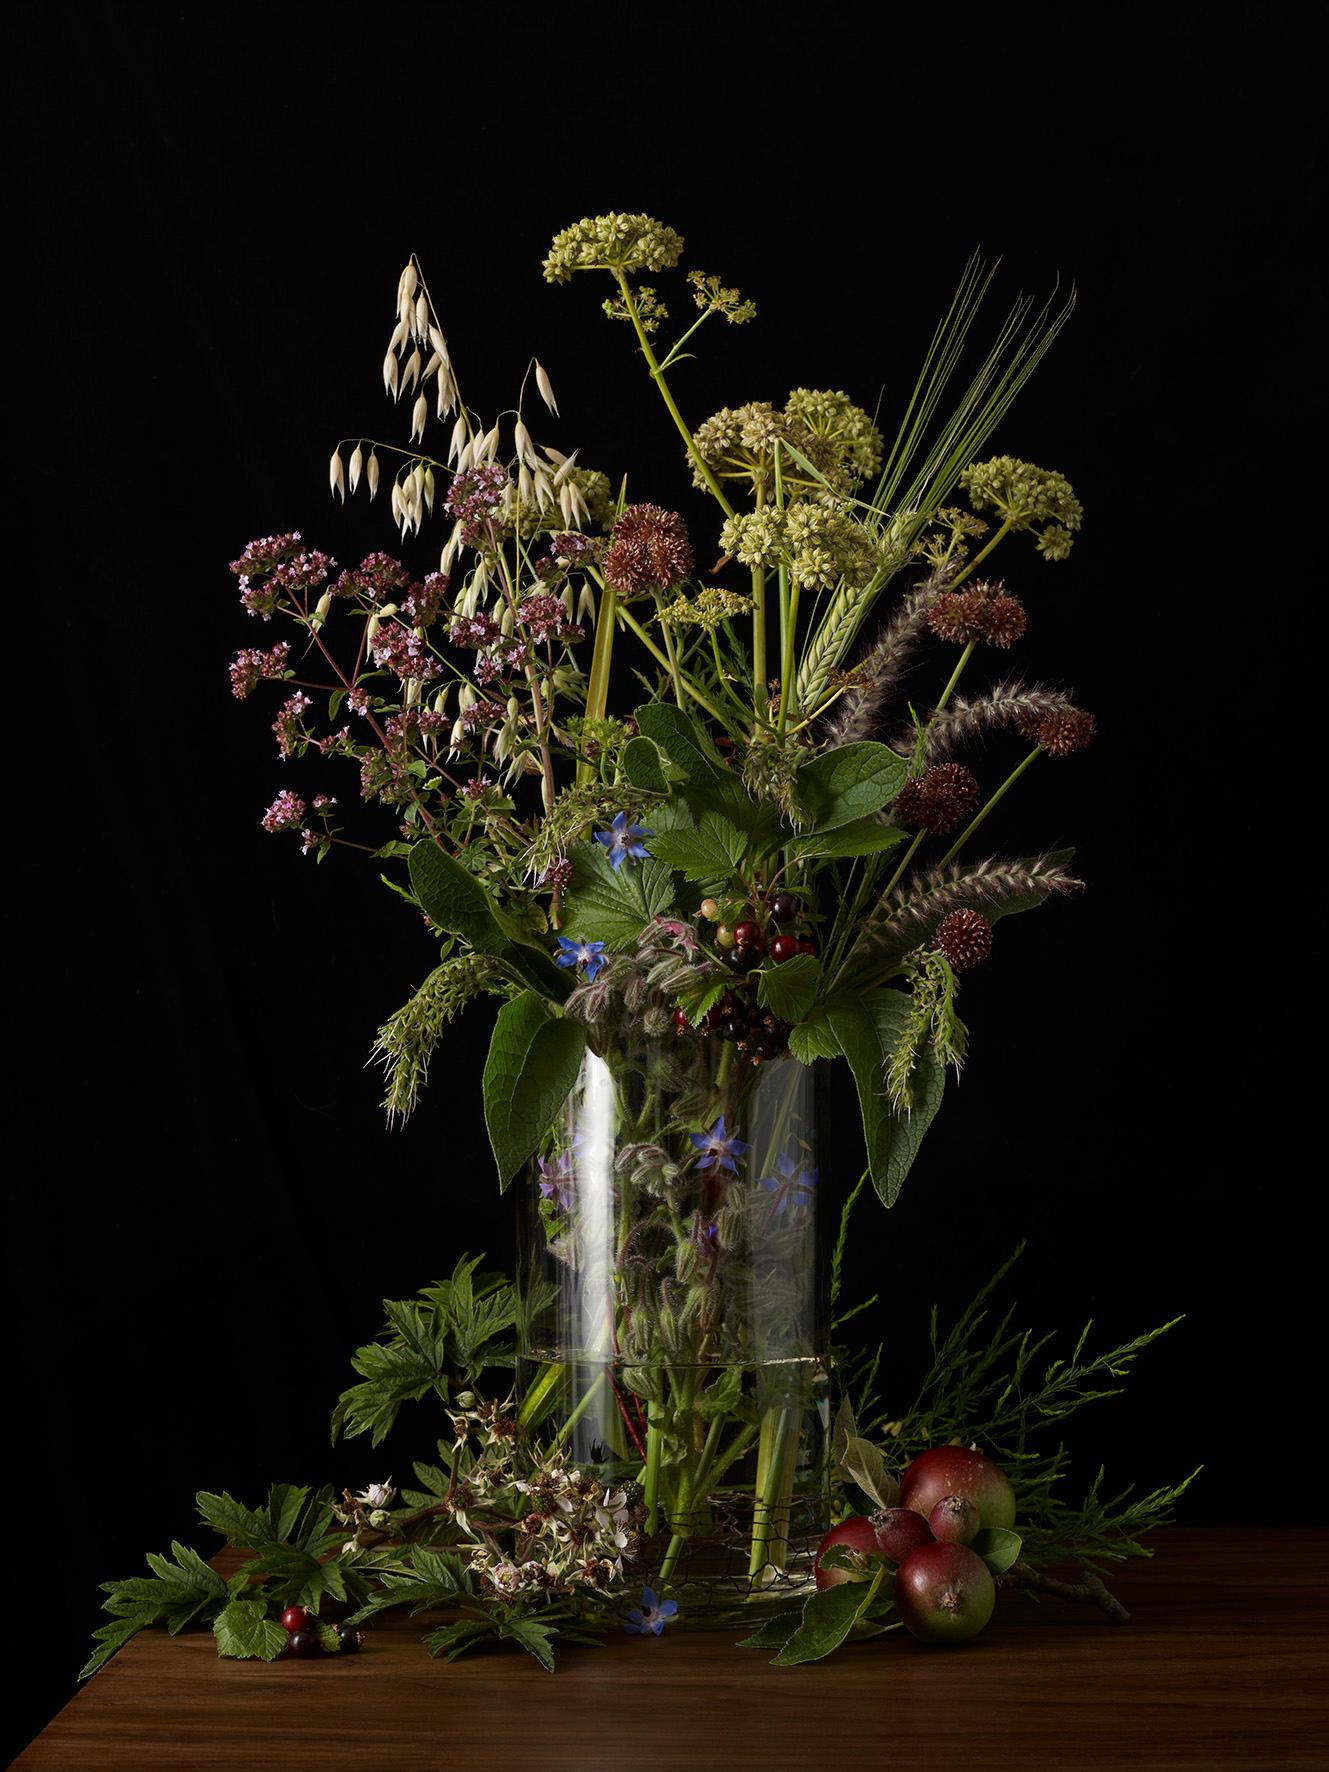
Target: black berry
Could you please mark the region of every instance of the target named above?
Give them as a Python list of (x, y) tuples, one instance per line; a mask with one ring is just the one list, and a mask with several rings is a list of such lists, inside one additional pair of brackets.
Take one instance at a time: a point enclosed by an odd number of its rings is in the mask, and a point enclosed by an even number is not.
[(292, 1654), (298, 1658), (311, 1658), (322, 1654), (322, 1646), (316, 1629), (299, 1629), (290, 1635), (289, 1647)]
[(363, 1645), (364, 1639), (362, 1633), (352, 1625), (344, 1624), (337, 1627), (343, 1652), (350, 1653), (358, 1651)]
[(778, 923), (786, 923), (795, 919), (799, 911), (799, 901), (791, 894), (782, 892), (776, 894), (770, 903), (770, 914)]

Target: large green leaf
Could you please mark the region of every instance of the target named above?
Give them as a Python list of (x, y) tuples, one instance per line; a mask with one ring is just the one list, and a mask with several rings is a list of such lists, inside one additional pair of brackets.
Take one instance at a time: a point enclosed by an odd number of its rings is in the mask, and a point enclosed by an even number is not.
[(885, 1094), (884, 1069), (909, 1016), (911, 1000), (904, 992), (876, 989), (857, 999), (838, 998), (826, 1006), (829, 1023), (853, 1074), (862, 1114), (869, 1167), (875, 1188), (886, 1207), (894, 1205), (926, 1131), (940, 1105), (945, 1079), (944, 1069), (926, 1046), (920, 1054), (914, 1076), (914, 1105), (904, 1114), (893, 1110)]
[(543, 998), (531, 990), (503, 1005), (497, 1017), (483, 1077), (484, 1113), (501, 1189), (505, 1190), (522, 1164), (528, 1160), (575, 1082), (585, 1047), (585, 1030), (580, 1024), (551, 1014)]
[(651, 854), (684, 874), (690, 881), (727, 882), (740, 864), (748, 841), (744, 833), (723, 816), (714, 812), (705, 812), (696, 826), (657, 834), (651, 838)]
[(869, 816), (891, 802), (907, 778), (907, 762), (888, 746), (872, 741), (862, 741), (827, 750), (804, 765), (797, 774), (797, 793), (810, 812), (815, 829), (823, 832)]
[(797, 954), (780, 964), (768, 963), (758, 977), (758, 1002), (782, 1020), (794, 1023), (801, 1022), (810, 1012), (815, 1002), (821, 979), (821, 965), (816, 958), (807, 954)]
[(638, 736), (629, 740), (622, 753), (622, 767), (627, 780), (633, 787), (644, 791), (665, 794), (669, 792), (669, 784), (664, 771), (657, 746), (648, 736)]
[(218, 1614), (213, 1627), (220, 1655), (236, 1658), (256, 1658), (271, 1662), (282, 1654), (289, 1640), (287, 1633), (278, 1622), (266, 1618), (264, 1604), (260, 1601), (235, 1599)]
[(859, 1616), (873, 1603), (886, 1576), (883, 1569), (872, 1580), (844, 1582), (813, 1594), (804, 1604), (802, 1622), (771, 1662), (772, 1666), (791, 1666), (823, 1658), (839, 1646), (849, 1634)]
[(564, 895), (562, 933), (573, 939), (604, 941), (610, 952), (634, 949), (645, 925), (668, 909), (673, 897), (672, 869), (662, 860), (624, 861), (616, 871), (608, 861), (604, 850), (591, 842), (573, 845), (570, 854), (573, 865), (572, 877)]
[(824, 1005), (817, 1005), (807, 1018), (792, 1028), (789, 1037), (789, 1052), (800, 1062), (808, 1066), (819, 1058), (834, 1058), (842, 1055), (839, 1042), (832, 1028)]
[(762, 813), (762, 804), (751, 799), (740, 778), (723, 763), (708, 734), (680, 708), (672, 704), (650, 703), (638, 708), (635, 715), (641, 734), (653, 740), (671, 761), (683, 771), (687, 778), (685, 793), (700, 806), (724, 813), (744, 828), (754, 828)]
[(831, 829), (814, 831), (791, 839), (788, 846), (793, 857), (802, 860), (861, 856), (879, 852), (897, 846), (908, 834), (897, 826), (881, 822), (876, 816), (868, 816)]
[(410, 849), (408, 865), (413, 891), (432, 922), (443, 932), (459, 937), (475, 951), (499, 957), (525, 984), (560, 1002), (568, 993), (571, 982), (544, 950), (534, 945), (528, 933), (496, 907), (482, 884), (459, 862), (431, 841), (420, 841)]

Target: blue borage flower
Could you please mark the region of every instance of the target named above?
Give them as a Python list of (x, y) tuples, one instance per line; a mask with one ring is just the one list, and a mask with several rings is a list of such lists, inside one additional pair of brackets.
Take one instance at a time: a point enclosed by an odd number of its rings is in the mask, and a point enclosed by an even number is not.
[(774, 1196), (773, 1211), (782, 1215), (790, 1205), (796, 1208), (811, 1201), (818, 1179), (816, 1168), (804, 1169), (789, 1154), (783, 1154), (776, 1160), (776, 1173), (762, 1178), (757, 1185)]
[(661, 1601), (653, 1588), (645, 1586), (642, 1591), (642, 1601), (640, 1606), (630, 1608), (624, 1616), (624, 1629), (630, 1634), (651, 1634), (660, 1637), (666, 1622), (679, 1613), (678, 1603), (671, 1599)]
[(653, 835), (653, 830), (629, 823), (627, 813), (622, 811), (615, 816), (609, 829), (594, 833), (596, 841), (605, 847), (611, 865), (616, 871), (626, 859), (649, 859), (649, 852), (640, 839)]
[(709, 1133), (690, 1133), (691, 1144), (698, 1153), (698, 1169), (705, 1170), (719, 1167), (733, 1174), (738, 1173), (735, 1158), (749, 1151), (749, 1145), (726, 1131), (725, 1119), (722, 1114)]
[(570, 1168), (571, 1152), (565, 1150), (552, 1164), (542, 1157), (537, 1159), (540, 1174), (538, 1186), (542, 1197), (551, 1201), (557, 1209), (566, 1209), (573, 1203), (574, 1183)]
[(608, 961), (603, 952), (605, 943), (601, 941), (576, 940), (561, 935), (557, 937), (561, 951), (555, 957), (556, 965), (569, 968), (576, 966), (585, 968), (587, 981), (592, 983)]

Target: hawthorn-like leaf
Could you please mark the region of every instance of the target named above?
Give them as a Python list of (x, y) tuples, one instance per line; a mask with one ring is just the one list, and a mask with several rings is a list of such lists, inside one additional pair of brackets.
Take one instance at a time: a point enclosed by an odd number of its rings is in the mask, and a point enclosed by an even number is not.
[(551, 1644), (553, 1634), (550, 1629), (530, 1617), (520, 1616), (507, 1616), (500, 1619), (499, 1630), (502, 1637), (515, 1640), (524, 1648), (548, 1671), (554, 1671), (555, 1661)]
[(760, 972), (758, 980), (758, 1002), (781, 1020), (793, 1023), (802, 1022), (814, 1006), (822, 975), (820, 962), (812, 955), (796, 954), (780, 964), (770, 962)]
[(623, 772), (632, 787), (644, 791), (665, 794), (669, 792), (669, 783), (662, 764), (658, 748), (649, 737), (637, 736), (629, 740), (622, 753)]
[(905, 839), (907, 833), (897, 826), (885, 823), (872, 815), (833, 828), (818, 830), (792, 838), (788, 845), (791, 854), (799, 860), (854, 857), (880, 852), (896, 846)]
[(232, 1601), (218, 1614), (213, 1627), (219, 1654), (229, 1658), (274, 1660), (282, 1654), (289, 1640), (288, 1634), (278, 1622), (267, 1617), (263, 1601), (237, 1599)]
[(792, 1055), (802, 1064), (809, 1065), (819, 1058), (834, 1058), (840, 1056), (841, 1049), (824, 1005), (817, 1005), (806, 1019), (791, 1029), (789, 1036), (789, 1048)]
[(482, 1082), (485, 1118), (502, 1191), (533, 1153), (576, 1080), (587, 1040), (583, 1025), (551, 1014), (543, 998), (530, 990), (502, 1005), (496, 1020)]
[(695, 826), (657, 834), (651, 838), (651, 854), (681, 872), (690, 881), (727, 883), (738, 868), (748, 843), (746, 835), (723, 816), (714, 812), (705, 812)]
[(580, 842), (571, 847), (572, 875), (563, 897), (564, 918), (561, 933), (576, 940), (602, 940), (610, 952), (633, 950), (643, 929), (657, 915), (669, 910), (673, 897), (673, 876), (670, 867), (660, 860), (625, 861), (615, 870), (600, 845)]

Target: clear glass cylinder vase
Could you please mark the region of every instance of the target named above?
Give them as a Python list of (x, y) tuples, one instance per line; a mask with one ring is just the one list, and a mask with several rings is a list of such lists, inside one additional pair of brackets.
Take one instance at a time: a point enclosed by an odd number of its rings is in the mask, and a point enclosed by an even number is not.
[(806, 1067), (787, 1056), (756, 1063), (730, 1045), (689, 1031), (673, 1037), (585, 1055), (579, 1078), (531, 1171), (520, 1201), (519, 1261), (524, 1309), (517, 1376), (527, 1431), (641, 1500), (633, 1575), (679, 1601), (697, 1624), (739, 1603), (790, 1598), (812, 1584), (815, 1548), (826, 1528), (829, 1424), (826, 1215), (819, 1212), (818, 1128), (824, 1066)]

